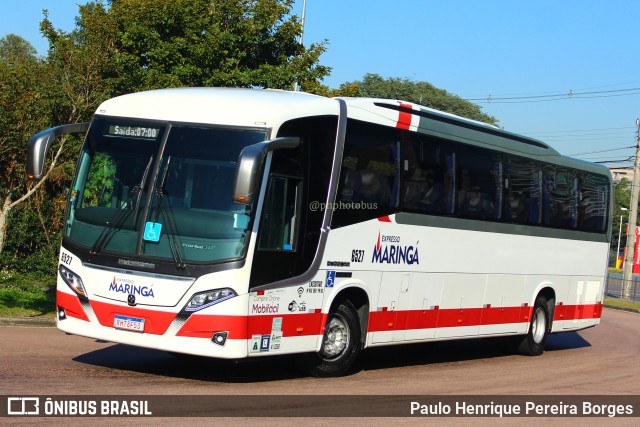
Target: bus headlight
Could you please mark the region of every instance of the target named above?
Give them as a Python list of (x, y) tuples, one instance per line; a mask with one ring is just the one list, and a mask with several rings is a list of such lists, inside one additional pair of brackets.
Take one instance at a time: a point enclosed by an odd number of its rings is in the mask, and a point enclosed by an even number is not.
[(190, 312), (194, 312), (219, 303), (226, 300), (237, 296), (234, 290), (227, 288), (217, 289), (198, 293), (193, 295), (191, 299), (184, 308), (184, 311)]
[(86, 292), (82, 281), (80, 277), (72, 271), (63, 265), (59, 265), (59, 272), (64, 282), (73, 290), (80, 296), (86, 297)]

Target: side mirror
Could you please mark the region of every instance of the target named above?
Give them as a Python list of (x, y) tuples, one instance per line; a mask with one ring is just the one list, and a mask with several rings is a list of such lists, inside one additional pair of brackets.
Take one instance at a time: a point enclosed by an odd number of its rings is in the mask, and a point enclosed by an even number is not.
[(57, 138), (63, 135), (70, 134), (77, 134), (86, 133), (89, 127), (89, 122), (68, 124), (51, 128), (34, 135), (30, 140), (27, 155), (26, 169), (28, 178), (38, 180), (42, 179), (46, 154), (52, 142)]
[(246, 147), (241, 151), (235, 173), (234, 184), (233, 201), (240, 204), (251, 205), (254, 200), (256, 186), (259, 179), (258, 174), (265, 159), (268, 152), (284, 148), (297, 148), (300, 144), (300, 137), (281, 137), (275, 139), (251, 145)]

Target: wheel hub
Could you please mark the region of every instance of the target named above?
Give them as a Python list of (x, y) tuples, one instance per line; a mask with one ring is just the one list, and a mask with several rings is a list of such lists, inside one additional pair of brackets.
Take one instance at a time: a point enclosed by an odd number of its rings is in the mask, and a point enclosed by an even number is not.
[(545, 335), (546, 325), (546, 317), (544, 309), (542, 307), (538, 307), (535, 311), (533, 315), (532, 324), (532, 337), (535, 343), (537, 344), (541, 343)]
[(324, 335), (322, 348), (320, 353), (323, 358), (334, 359), (342, 355), (349, 344), (349, 331), (347, 323), (340, 315), (334, 315), (327, 324), (325, 333)]

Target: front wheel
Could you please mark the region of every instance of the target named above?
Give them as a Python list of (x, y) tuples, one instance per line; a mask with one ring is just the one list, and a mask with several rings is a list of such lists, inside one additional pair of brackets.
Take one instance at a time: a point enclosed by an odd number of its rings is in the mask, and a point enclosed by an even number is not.
[(542, 354), (544, 350), (550, 329), (550, 314), (548, 300), (543, 296), (538, 296), (534, 305), (528, 333), (520, 337), (514, 337), (516, 347), (516, 351), (520, 354), (531, 356), (536, 356)]
[(326, 323), (320, 349), (317, 353), (300, 356), (298, 360), (299, 367), (308, 374), (319, 377), (331, 377), (344, 375), (351, 367), (355, 361), (361, 349), (361, 333), (356, 309), (350, 301), (345, 300), (338, 303), (330, 312)]

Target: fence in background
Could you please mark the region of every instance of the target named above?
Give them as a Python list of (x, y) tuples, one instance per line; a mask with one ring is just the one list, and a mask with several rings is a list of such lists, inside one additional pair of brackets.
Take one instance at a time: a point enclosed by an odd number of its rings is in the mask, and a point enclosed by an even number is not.
[(623, 298), (623, 285), (624, 281), (622, 273), (617, 273), (609, 272), (608, 277), (606, 282), (605, 295), (606, 298), (624, 299), (634, 302), (640, 302), (640, 275), (633, 275), (633, 279), (631, 285), (629, 299)]

